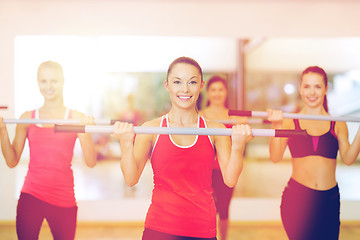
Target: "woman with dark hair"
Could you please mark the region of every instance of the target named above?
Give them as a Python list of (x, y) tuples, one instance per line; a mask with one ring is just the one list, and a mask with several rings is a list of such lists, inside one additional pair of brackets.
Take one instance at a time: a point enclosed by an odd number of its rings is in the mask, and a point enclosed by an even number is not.
[[(338, 149), (342, 160), (347, 165), (352, 164), (356, 159), (360, 151), (360, 132), (359, 130), (351, 146), (348, 140), (348, 130), (345, 122), (283, 119), (281, 111), (268, 110), (268, 118), (272, 123), (273, 128), (296, 129), (305, 129), (308, 133), (306, 137), (288, 138), (270, 138), (270, 157), (273, 162), (277, 162), (281, 160), (287, 144), (292, 155), (292, 175), (282, 195), (281, 210), (281, 216), (284, 227), (290, 240), (317, 240), (321, 239), (332, 240), (338, 239), (340, 223), (340, 196), (335, 174)], [(304, 105), (299, 114), (329, 115), (326, 96), (328, 89), (328, 80), (325, 72), (321, 67), (313, 66), (303, 70), (299, 90)]]
[[(213, 76), (208, 80), (206, 90), (208, 100), (207, 103), (207, 107), (200, 111), (199, 113), (207, 119), (216, 120), (225, 120), (236, 119), (240, 122), (246, 122), (246, 118), (232, 117), (228, 116), (228, 88), (227, 83), (225, 79), (219, 76)], [(214, 167), (212, 173), (212, 186), (214, 191), (213, 194), (216, 206), (216, 209), (219, 216), (218, 224), (219, 228), (220, 238), (221, 240), (225, 240), (227, 237), (229, 218), (229, 207), (230, 203), (233, 193), (234, 188), (228, 187), (224, 182), (221, 172), (219, 164), (216, 158), (214, 162)], [(230, 128), (233, 126), (230, 124), (225, 124), (226, 128)]]
[[(145, 228), (142, 239), (149, 240), (216, 239), (216, 213), (215, 204), (212, 196), (211, 175), (215, 154), (218, 159), (225, 183), (231, 188), (235, 185), (242, 170), (243, 154), (246, 143), (252, 139), (251, 130), (248, 125), (237, 125), (233, 127), (232, 142), (228, 136), (164, 135), (155, 135), (138, 134), (133, 142), (134, 136), (133, 125), (125, 122), (117, 122), (114, 126), (114, 135), (120, 142), (122, 155), (121, 160), (121, 167), (126, 183), (131, 187), (138, 182), (147, 161), (150, 157), (154, 175), (154, 186), (151, 204), (148, 211), (145, 222)], [(161, 117), (144, 123), (143, 126), (152, 127), (160, 127), (226, 128), (223, 124), (213, 121), (206, 120), (197, 113), (196, 103), (199, 95), (204, 86), (201, 67), (194, 59), (182, 57), (173, 61), (168, 69), (167, 78), (164, 82), (164, 86), (169, 93), (172, 106), (168, 114)]]

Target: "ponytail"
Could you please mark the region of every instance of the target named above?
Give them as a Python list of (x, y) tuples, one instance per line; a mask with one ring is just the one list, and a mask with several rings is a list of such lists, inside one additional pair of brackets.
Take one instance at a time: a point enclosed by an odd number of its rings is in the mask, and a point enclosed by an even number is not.
[(324, 97), (323, 106), (326, 112), (328, 112), (328, 107), (327, 100), (327, 96), (325, 95)]

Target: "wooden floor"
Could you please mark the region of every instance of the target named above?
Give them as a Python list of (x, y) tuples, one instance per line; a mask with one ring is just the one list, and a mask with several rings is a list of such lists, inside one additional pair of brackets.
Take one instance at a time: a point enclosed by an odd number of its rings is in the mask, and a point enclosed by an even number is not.
[[(125, 225), (121, 223), (117, 224), (113, 223), (112, 224), (102, 223), (83, 224), (79, 223), (76, 234), (76, 240), (137, 240), (141, 239), (143, 228), (140, 224), (135, 224)], [(229, 232), (228, 240), (286, 240), (287, 238), (285, 233), (280, 223), (253, 223), (249, 224), (243, 223), (232, 223)], [(351, 240), (360, 239), (360, 223), (343, 223), (341, 227), (340, 236), (340, 240)], [(16, 233), (14, 224), (10, 223), (5, 224), (0, 224), (0, 240), (17, 240)], [(52, 237), (48, 226), (44, 224), (40, 233), (39, 240), (45, 240), (52, 239)]]

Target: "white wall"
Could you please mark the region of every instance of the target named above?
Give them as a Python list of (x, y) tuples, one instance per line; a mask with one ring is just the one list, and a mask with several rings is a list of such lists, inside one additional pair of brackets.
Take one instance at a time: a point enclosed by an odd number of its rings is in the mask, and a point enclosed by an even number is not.
[(246, 70), (251, 71), (266, 71), (270, 72), (279, 71), (291, 71), (301, 73), (306, 67), (316, 65), (323, 67), (328, 73), (340, 73), (349, 71), (355, 69), (360, 69), (360, 37), (354, 37), (350, 38), (344, 37), (342, 38), (276, 38), (266, 39), (254, 49), (246, 55)]
[[(231, 1), (233, 0), (217, 1), (213, 0), (191, 1), (139, 0), (135, 1), (95, 0), (0, 0), (0, 104), (9, 106), (9, 110), (0, 113), (5, 117), (14, 117), (14, 38), (18, 35), (136, 35), (159, 36), (206, 36), (244, 38), (263, 37), (360, 37), (359, 21), (360, 2), (348, 0), (338, 1), (326, 1), (322, 0), (314, 1), (255, 0)], [(14, 170), (6, 168), (2, 155), (0, 161), (0, 220), (15, 220), (15, 214), (16, 200), (14, 196)], [(79, 220), (92, 220), (85, 214), (87, 206), (92, 210), (96, 209), (100, 212), (115, 212), (110, 205), (87, 203), (79, 203), (80, 208), (84, 206), (85, 211), (79, 210)], [(254, 219), (251, 209), (257, 206), (255, 201), (255, 205), (246, 209), (233, 218)], [(354, 211), (344, 203), (344, 210), (348, 210), (344, 214), (345, 219), (354, 219)], [(123, 215), (113, 218), (106, 215), (102, 220), (114, 220), (123, 219)], [(279, 219), (277, 215), (272, 213), (267, 213), (266, 219)], [(355, 219), (359, 220), (359, 213)]]

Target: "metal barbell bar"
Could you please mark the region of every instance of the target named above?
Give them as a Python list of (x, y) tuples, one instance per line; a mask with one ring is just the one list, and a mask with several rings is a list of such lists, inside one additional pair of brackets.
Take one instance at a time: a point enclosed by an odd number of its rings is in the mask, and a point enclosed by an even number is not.
[[(177, 135), (208, 135), (227, 136), (231, 136), (232, 132), (232, 129), (222, 128), (190, 128), (168, 127), (139, 127), (135, 126), (134, 129), (135, 134), (154, 134)], [(62, 132), (85, 133), (114, 133), (114, 125), (108, 126), (84, 125), (60, 125), (56, 124), (54, 128), (54, 132)], [(252, 136), (277, 137), (287, 137), (302, 136), (306, 135), (306, 130), (297, 130), (275, 129), (252, 129)]]
[[(80, 124), (82, 123), (81, 120), (77, 119), (4, 119), (3, 122), (7, 124)], [(103, 125), (111, 125), (115, 123), (116, 121), (120, 121), (120, 120), (100, 119), (95, 119), (94, 122), (94, 124)]]
[[(360, 122), (360, 118), (358, 117), (340, 116), (320, 115), (301, 114), (293, 113), (283, 113), (283, 118), (296, 119), (315, 120), (328, 121), (332, 121), (353, 122)], [(264, 111), (253, 111), (233, 110), (229, 110), (229, 115), (232, 116), (239, 116), (256, 117), (268, 118), (268, 113)]]

